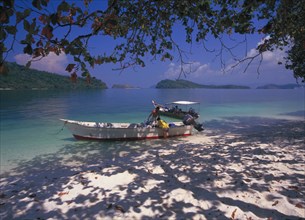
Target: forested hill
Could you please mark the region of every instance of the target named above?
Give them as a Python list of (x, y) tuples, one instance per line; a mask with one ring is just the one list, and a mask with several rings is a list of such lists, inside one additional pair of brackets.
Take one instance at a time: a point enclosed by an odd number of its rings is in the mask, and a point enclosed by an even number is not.
[(257, 89), (294, 89), (303, 87), (302, 85), (296, 84), (289, 84), (279, 85), (273, 84), (270, 84), (266, 85), (257, 87)]
[(166, 79), (168, 80), (163, 80), (159, 82), (156, 86), (156, 88), (161, 89), (169, 89), (195, 88), (216, 89), (249, 89), (251, 88), (247, 86), (231, 85), (203, 85), (195, 83), (190, 81), (184, 80), (172, 80)]
[(19, 65), (15, 63), (8, 63), (7, 65), (9, 69), (8, 74), (0, 74), (0, 89), (12, 89), (16, 90), (33, 89), (107, 89), (107, 85), (100, 80), (93, 78), (90, 79), (90, 83), (87, 82), (85, 78), (79, 77), (77, 78), (76, 82), (72, 82), (69, 75), (65, 76), (60, 75), (43, 71), (36, 70), (34, 69), (30, 69), (24, 66)]

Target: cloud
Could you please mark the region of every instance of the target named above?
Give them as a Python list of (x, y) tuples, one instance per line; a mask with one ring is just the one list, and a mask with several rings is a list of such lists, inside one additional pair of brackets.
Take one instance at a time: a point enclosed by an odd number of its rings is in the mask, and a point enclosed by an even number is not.
[(184, 74), (187, 78), (197, 79), (196, 78), (202, 79), (201, 78), (209, 76), (207, 75), (212, 75), (217, 74), (216, 71), (211, 69), (210, 65), (205, 63), (203, 64), (197, 61), (193, 61), (195, 62), (189, 62), (191, 63), (181, 65), (181, 64), (178, 65), (174, 63), (170, 63), (167, 70), (166, 70), (164, 74), (164, 78), (173, 79), (181, 78), (183, 78)]
[[(65, 70), (68, 63), (68, 59), (66, 55), (67, 54), (62, 53), (58, 55), (52, 52), (51, 51), (49, 55), (48, 56), (36, 61), (31, 62), (31, 68), (34, 69), (50, 72), (55, 73), (64, 74), (68, 74)], [(18, 54), (14, 57), (16, 61), (16, 62), (21, 65), (26, 65), (26, 64), (30, 59), (31, 61), (31, 56), (26, 54)]]

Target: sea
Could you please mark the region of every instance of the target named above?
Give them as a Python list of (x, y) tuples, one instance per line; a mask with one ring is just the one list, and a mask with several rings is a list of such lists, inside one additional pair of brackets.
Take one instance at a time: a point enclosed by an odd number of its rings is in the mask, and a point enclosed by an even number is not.
[[(67, 91), (36, 90), (24, 91), (4, 90), (0, 91), (0, 168), (1, 174), (8, 173), (23, 163), (45, 155), (50, 155), (64, 152), (65, 148), (72, 147), (78, 148), (87, 146), (89, 142), (75, 140), (72, 135), (64, 126), (61, 118), (74, 120), (108, 122), (130, 122), (139, 123), (145, 121), (153, 108), (152, 99), (161, 104), (179, 100), (184, 100), (201, 102), (197, 109), (200, 114), (199, 122), (206, 124), (208, 130), (214, 122), (232, 117), (268, 118), (298, 120), (304, 120), (305, 109), (304, 105), (305, 95), (304, 88), (292, 89), (218, 89), (151, 89), (118, 89)], [(94, 148), (107, 148), (112, 147), (113, 151), (120, 142), (102, 142), (94, 142)], [(164, 118), (168, 122), (174, 119)], [(148, 146), (150, 142), (143, 140)], [(200, 135), (205, 136), (204, 131)]]

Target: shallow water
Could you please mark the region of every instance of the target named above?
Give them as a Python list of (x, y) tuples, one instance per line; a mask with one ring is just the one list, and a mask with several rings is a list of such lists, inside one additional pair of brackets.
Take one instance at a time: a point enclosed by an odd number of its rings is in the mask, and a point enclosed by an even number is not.
[[(221, 120), (230, 117), (262, 117), (282, 119), (304, 120), (304, 89), (286, 90), (237, 90), (175, 89), (160, 90), (156, 89), (109, 89), (107, 90), (79, 91), (0, 91), (0, 118), (0, 147), (1, 173), (8, 171), (21, 162), (26, 161), (45, 154), (58, 152), (66, 146), (73, 146), (78, 147), (81, 142), (74, 140), (71, 134), (58, 119), (63, 118), (77, 120), (111, 122), (142, 122), (146, 119), (153, 107), (150, 100), (154, 100), (161, 104), (177, 100), (200, 101), (200, 122), (211, 122), (215, 120)], [(112, 147), (120, 143), (114, 143), (103, 142), (95, 145), (99, 147)], [(165, 117), (166, 122), (172, 120)], [(206, 123), (208, 127), (212, 123)]]

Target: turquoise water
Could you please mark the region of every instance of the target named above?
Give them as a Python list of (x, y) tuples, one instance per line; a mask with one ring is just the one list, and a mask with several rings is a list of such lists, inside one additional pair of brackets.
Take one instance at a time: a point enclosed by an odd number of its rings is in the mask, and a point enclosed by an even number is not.
[[(201, 103), (200, 108), (201, 122), (206, 122), (214, 120), (221, 120), (227, 117), (248, 116), (304, 120), (304, 89), (288, 90), (216, 90), (196, 89), (168, 90), (146, 89), (110, 89), (100, 91), (10, 91), (0, 91), (1, 103), (0, 115), (1, 119), (0, 126), (0, 157), (1, 173), (9, 170), (23, 161), (31, 160), (37, 156), (57, 152), (66, 146), (79, 145), (79, 141), (73, 140), (71, 133), (66, 129), (62, 129), (63, 125), (59, 118), (63, 118), (76, 120), (112, 122), (143, 122), (152, 109), (151, 99), (161, 103), (165, 103), (177, 100), (186, 100), (197, 101)], [(96, 143), (103, 148), (108, 143)]]

